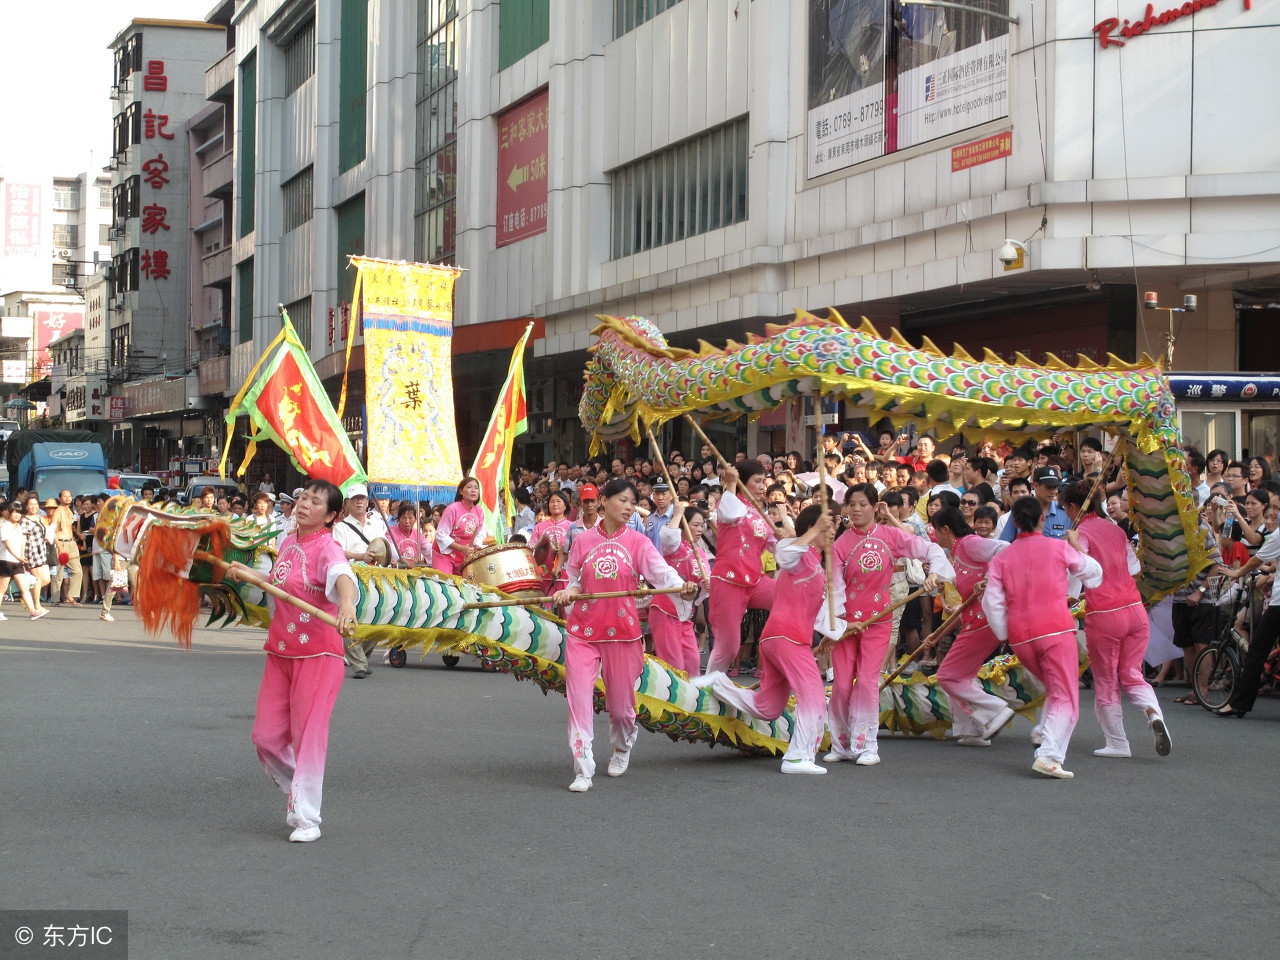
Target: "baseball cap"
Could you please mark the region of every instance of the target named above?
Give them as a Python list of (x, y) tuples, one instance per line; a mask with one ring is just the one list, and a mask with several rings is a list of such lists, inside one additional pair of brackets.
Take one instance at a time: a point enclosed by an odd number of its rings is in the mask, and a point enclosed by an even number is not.
[(350, 486), (346, 493), (346, 498), (351, 499), (357, 497), (369, 497), (369, 492), (366, 485), (359, 483)]
[(579, 500), (598, 500), (599, 496), (599, 492), (596, 486), (590, 483), (583, 483), (579, 489)]
[(659, 492), (670, 492), (670, 487), (664, 478), (658, 478), (652, 485), (652, 491), (656, 493)]
[(1033, 480), (1036, 483), (1052, 487), (1058, 487), (1062, 480), (1061, 473), (1058, 467), (1050, 465), (1038, 468), (1034, 471)]

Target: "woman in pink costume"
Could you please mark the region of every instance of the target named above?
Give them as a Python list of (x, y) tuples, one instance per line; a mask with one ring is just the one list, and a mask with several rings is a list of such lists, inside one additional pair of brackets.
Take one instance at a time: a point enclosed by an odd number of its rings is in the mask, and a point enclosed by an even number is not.
[[(293, 842), (310, 842), (320, 837), (321, 805), (330, 716), (344, 677), (344, 644), (342, 634), (355, 626), (356, 581), (342, 549), (334, 539), (330, 528), (342, 509), (343, 497), (338, 487), (322, 479), (308, 482), (295, 505), (296, 530), (285, 535), (269, 580), (277, 586), (337, 618), (340, 627), (334, 628), (291, 604), (271, 601), (274, 608), (265, 648), (267, 654), (251, 738), (267, 774), (287, 794), (287, 823), (294, 828), (289, 838)], [(246, 568), (236, 562), (226, 574), (234, 582)]]
[(764, 466), (756, 460), (724, 468), (722, 478), (724, 492), (716, 507), (716, 555), (711, 574), (712, 584), (709, 605), (709, 623), (713, 636), (713, 645), (706, 672), (726, 671), (733, 663), (741, 647), (742, 622), (747, 609), (772, 609), (775, 582), (763, 573), (762, 554), (774, 546), (777, 538), (774, 525), (735, 489), (741, 483), (760, 502), (768, 483)]
[[(1094, 679), (1095, 713), (1105, 738), (1104, 746), (1093, 751), (1096, 756), (1123, 758), (1132, 756), (1123, 723), (1122, 690), (1144, 713), (1159, 756), (1170, 754), (1171, 740), (1155, 692), (1143, 676), (1142, 663), (1148, 647), (1150, 621), (1133, 577), (1142, 568), (1125, 533), (1115, 523), (1098, 515), (1095, 510), (1089, 510), (1077, 527), (1080, 549), (1099, 563), (1103, 571), (1102, 584), (1086, 591), (1085, 637)], [(1082, 484), (1072, 484), (1059, 494), (1060, 502), (1072, 523), (1085, 510), (1089, 492)]]
[(535, 555), (544, 566), (552, 575), (543, 581), (544, 591), (549, 595), (565, 588), (568, 582), (564, 561), (567, 554), (567, 537), (571, 522), (569, 518), (570, 499), (567, 494), (557, 491), (550, 494), (547, 505), (549, 518), (536, 524), (530, 533), (529, 542), (534, 547)]
[(645, 662), (640, 622), (634, 597), (574, 602), (579, 594), (638, 590), (640, 577), (655, 587), (685, 587), (682, 596), (691, 599), (697, 592), (697, 583), (685, 583), (677, 572), (664, 561), (645, 535), (627, 526), (639, 494), (631, 481), (616, 477), (602, 488), (602, 523), (576, 537), (568, 561), (568, 586), (555, 595), (556, 604), (568, 607), (564, 657), (569, 718), (569, 740), (574, 758), (575, 778), (569, 788), (573, 793), (589, 791), (596, 768), (593, 753), (594, 719), (592, 704), (596, 676), (603, 677), (613, 753), (607, 770), (610, 777), (625, 774), (637, 733), (634, 690)]
[[(908, 558), (928, 562), (930, 570), (923, 587), (929, 591), (936, 590), (940, 580), (953, 580), (954, 573), (941, 548), (906, 528), (892, 526), (887, 506), (879, 502), (875, 486), (863, 484), (850, 487), (844, 504), (852, 525), (835, 543), (835, 561), (841, 571), (845, 589), (845, 619), (850, 626), (867, 621), (891, 605), (890, 584), (898, 559)], [(835, 643), (830, 652), (834, 678), (828, 713), (833, 749), (822, 758), (827, 762), (854, 760), (860, 765), (878, 764), (879, 686), (881, 670), (892, 635), (892, 619), (887, 617)]]
[(1020, 662), (1044, 684), (1046, 690), (1040, 725), (1042, 737), (1032, 769), (1048, 778), (1069, 779), (1075, 775), (1063, 767), (1071, 735), (1079, 717), (1079, 662), (1074, 620), (1068, 605), (1067, 576), (1075, 576), (1087, 590), (1101, 584), (1104, 571), (1096, 561), (1080, 551), (1078, 532), (1069, 529), (1062, 541), (1042, 535), (1043, 508), (1035, 497), (1021, 497), (1012, 504), (1010, 521), (1017, 531), (1015, 541), (988, 564), (987, 585), (981, 601), (991, 629), (999, 639), (1007, 640)]
[[(961, 616), (961, 630), (944, 657), (936, 675), (938, 684), (948, 695), (953, 716), (952, 730), (961, 745), (985, 747), (1013, 716), (1014, 712), (1004, 700), (985, 691), (976, 678), (979, 669), (1001, 644), (988, 625), (980, 603), (980, 591), (978, 598), (968, 605)], [(938, 511), (931, 520), (938, 544), (949, 553), (955, 573), (955, 586), (962, 600), (967, 601), (983, 586), (989, 562), (1009, 545), (1003, 541), (979, 537), (971, 528), (960, 510), (947, 507)]]
[(401, 504), (397, 512), (397, 523), (389, 529), (390, 538), (397, 550), (402, 566), (413, 567), (428, 564), (429, 545), (419, 525), (419, 513), (415, 503), (405, 501)]
[(457, 574), (464, 563), (478, 547), (475, 541), (482, 534), (484, 521), (483, 509), (479, 504), (480, 490), (478, 481), (473, 477), (465, 477), (458, 486), (455, 502), (444, 509), (438, 524), (432, 557), (432, 567), (446, 573)]
[[(839, 636), (845, 625), (841, 619), (831, 623), (827, 607), (826, 582), (822, 559), (822, 544), (829, 542), (834, 525), (831, 515), (816, 503), (802, 510), (795, 522), (796, 537), (779, 541), (774, 552), (780, 572), (776, 582), (775, 601), (760, 638), (759, 653), (763, 668), (759, 690), (749, 690), (734, 684), (724, 672), (709, 673), (695, 682), (698, 686), (710, 687), (721, 700), (754, 717), (772, 721), (782, 715), (794, 690), (796, 698), (793, 731), (780, 769), (783, 774), (825, 774), (827, 770), (813, 761), (823, 735), (826, 710), (825, 688), (810, 644), (816, 628), (830, 639)], [(842, 588), (836, 587), (836, 604), (843, 604)]]
[[(693, 605), (682, 603), (683, 615), (670, 595), (658, 595), (653, 598), (649, 612), (649, 622), (656, 656), (692, 678), (700, 674), (700, 655), (693, 624)], [(686, 509), (685, 502), (677, 501), (671, 521), (659, 532), (664, 558), (686, 581), (697, 581), (705, 591), (710, 581), (711, 562), (705, 550), (698, 544), (706, 527), (705, 517), (698, 509)], [(687, 521), (693, 538), (693, 545), (684, 537), (680, 521), (682, 517)]]

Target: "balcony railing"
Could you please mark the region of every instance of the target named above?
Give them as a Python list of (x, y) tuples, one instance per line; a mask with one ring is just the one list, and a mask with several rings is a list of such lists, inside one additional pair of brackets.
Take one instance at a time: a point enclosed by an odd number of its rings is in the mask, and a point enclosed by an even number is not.
[(202, 286), (207, 287), (219, 287), (229, 289), (232, 275), (232, 247), (227, 247), (221, 250), (203, 257), (202, 266)]
[(203, 166), (203, 192), (206, 197), (224, 196), (230, 199), (234, 172), (233, 155), (229, 150), (217, 159)]
[(236, 63), (234, 50), (231, 50), (206, 70), (205, 81), (205, 98), (212, 101), (217, 100), (230, 102), (235, 76)]

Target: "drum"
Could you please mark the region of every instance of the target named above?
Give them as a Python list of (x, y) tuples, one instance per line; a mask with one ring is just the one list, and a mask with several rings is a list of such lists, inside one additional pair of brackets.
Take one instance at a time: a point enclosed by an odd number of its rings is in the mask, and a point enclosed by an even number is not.
[(508, 593), (524, 597), (542, 596), (542, 581), (529, 546), (522, 544), (499, 544), (476, 552), (462, 564), (460, 572), (463, 577), (480, 585), (494, 587)]
[(368, 552), (374, 557), (373, 564), (379, 566), (389, 566), (392, 554), (392, 548), (390, 543), (386, 538), (380, 537), (375, 537), (368, 543)]

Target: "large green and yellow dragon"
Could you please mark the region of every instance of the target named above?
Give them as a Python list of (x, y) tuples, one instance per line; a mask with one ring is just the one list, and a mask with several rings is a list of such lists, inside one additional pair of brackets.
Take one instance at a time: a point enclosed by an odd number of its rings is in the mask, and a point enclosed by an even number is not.
[[(792, 325), (770, 328), (768, 338), (695, 353), (671, 348), (652, 324), (641, 318), (601, 317), (579, 414), (597, 445), (638, 433), (641, 422), (660, 423), (687, 411), (709, 417), (753, 416), (806, 392), (840, 395), (900, 422), (911, 421), (942, 432), (979, 431), (987, 437), (1028, 437), (1071, 426), (1099, 425), (1126, 442), (1124, 464), (1132, 490), (1131, 507), (1141, 530), (1144, 591), (1152, 597), (1177, 588), (1205, 558), (1174, 423), (1172, 400), (1154, 363), (1069, 368), (1063, 363), (1006, 365), (993, 355), (977, 362), (959, 350), (948, 358), (929, 343), (917, 350), (897, 335), (882, 340), (867, 323), (853, 331), (836, 315), (826, 319), (802, 313)], [(544, 691), (564, 691), (564, 623), (540, 608), (524, 606), (475, 608), (468, 605), (509, 598), (501, 591), (426, 568), (403, 570), (358, 566), (357, 640), (375, 640), (388, 647), (473, 655), (490, 666), (537, 684)], [(657, 658), (648, 656), (636, 692), (639, 723), (674, 739), (780, 754), (790, 738), (791, 713), (769, 723), (741, 714)], [(881, 723), (897, 734), (943, 736), (952, 721), (947, 698), (931, 677), (918, 674), (893, 679), (881, 692)], [(127, 555), (144, 552), (152, 525), (214, 519), (183, 513), (154, 511), (122, 496), (111, 501), (99, 528), (105, 546)], [(215, 604), (211, 624), (245, 623), (264, 627), (270, 619), (264, 595), (252, 584), (223, 582), (211, 566), (196, 561), (188, 575)], [(987, 662), (978, 677), (986, 688), (1029, 715), (1043, 694), (1043, 686), (1010, 656)], [(251, 523), (231, 523), (223, 557), (269, 571), (275, 551)]]

